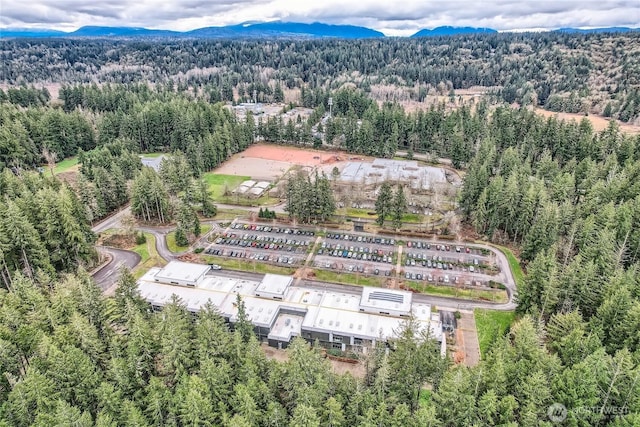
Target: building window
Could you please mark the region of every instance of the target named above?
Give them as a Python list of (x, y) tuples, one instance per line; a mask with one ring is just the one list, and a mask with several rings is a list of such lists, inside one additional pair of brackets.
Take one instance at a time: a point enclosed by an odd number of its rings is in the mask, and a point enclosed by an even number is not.
[(340, 336), (335, 336), (334, 334), (333, 338), (333, 342), (336, 343), (342, 343), (342, 337)]
[(359, 338), (354, 338), (354, 345), (362, 345), (363, 340)]

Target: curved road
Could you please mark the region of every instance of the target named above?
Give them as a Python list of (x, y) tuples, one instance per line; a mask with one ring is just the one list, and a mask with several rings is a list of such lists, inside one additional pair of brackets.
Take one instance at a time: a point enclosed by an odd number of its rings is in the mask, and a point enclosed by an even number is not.
[[(110, 247), (100, 246), (95, 247), (102, 256), (106, 255), (111, 259), (106, 264), (93, 273), (93, 277), (97, 285), (101, 288), (103, 292), (110, 288), (118, 280), (120, 267), (125, 266), (131, 270), (139, 263), (141, 259), (140, 255), (134, 252)], [(92, 228), (93, 233), (99, 233), (119, 226), (121, 220), (130, 210), (127, 205), (125, 208), (96, 224)]]
[(132, 269), (140, 262), (141, 258), (139, 254), (131, 251), (101, 246), (96, 246), (96, 248), (100, 253), (108, 255), (111, 261), (92, 274), (96, 283), (102, 290), (104, 292), (116, 282), (119, 276), (119, 270), (122, 266), (126, 266), (128, 269)]

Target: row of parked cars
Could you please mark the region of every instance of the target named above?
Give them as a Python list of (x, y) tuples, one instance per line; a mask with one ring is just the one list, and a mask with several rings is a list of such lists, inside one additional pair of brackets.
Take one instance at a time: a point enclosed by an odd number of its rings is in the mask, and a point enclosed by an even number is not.
[[(324, 265), (325, 268), (338, 269), (346, 270), (350, 272), (354, 272), (365, 273), (365, 267), (362, 265), (347, 265), (339, 264), (335, 262), (326, 262)], [(379, 268), (375, 268), (371, 273), (375, 275), (380, 275), (382, 274), (388, 277), (392, 275), (392, 270), (387, 270), (381, 271)]]
[(266, 262), (270, 262), (268, 261), (279, 263), (293, 265), (297, 260), (293, 257), (284, 256), (280, 256), (265, 254), (251, 254), (247, 259), (257, 260)]
[[(428, 268), (450, 269), (454, 269), (454, 264), (448, 261), (441, 256), (437, 255), (432, 255), (420, 253), (407, 253), (407, 257), (405, 265), (410, 266), (421, 265)], [(469, 259), (465, 262), (464, 258), (459, 258), (456, 264), (466, 265), (470, 263), (469, 272), (474, 272), (480, 264), (477, 258)]]
[(271, 232), (296, 235), (312, 236), (316, 235), (314, 231), (297, 229), (286, 228), (267, 226), (252, 224), (235, 223), (231, 225), (231, 229), (242, 230), (251, 230), (267, 232)]
[[(367, 261), (390, 263), (393, 263), (393, 250), (386, 253), (381, 250), (369, 250), (369, 248), (356, 248), (352, 246), (350, 248), (342, 247), (333, 249), (325, 248), (327, 249), (321, 248), (317, 252), (319, 256), (325, 254), (330, 256)], [(367, 251), (361, 251), (358, 249), (367, 249)]]
[(309, 246), (309, 241), (305, 240), (291, 239), (292, 238), (255, 235), (245, 234), (235, 239), (235, 234), (232, 234), (226, 237), (218, 237), (214, 242), (217, 244), (229, 244), (223, 242), (228, 241), (238, 240), (242, 243), (241, 246), (255, 246), (260, 243), (271, 243), (288, 245), (299, 246)]
[(457, 246), (453, 247), (449, 245), (441, 244), (433, 244), (424, 242), (416, 241), (409, 241), (405, 244), (408, 248), (429, 249), (427, 250), (434, 249), (440, 251), (451, 251), (452, 247), (457, 253), (465, 252), (470, 254), (471, 250), (469, 247), (465, 247)]
[(460, 279), (456, 276), (450, 279), (450, 276), (446, 274), (442, 276), (435, 276), (430, 273), (426, 274), (419, 273), (405, 272), (405, 278), (408, 280), (415, 280), (422, 281), (422, 280), (430, 282), (451, 283), (457, 284)]
[(203, 252), (206, 254), (218, 256), (225, 256), (235, 258), (244, 258), (247, 256), (245, 252), (246, 251), (236, 250), (231, 250), (227, 251), (223, 249), (218, 249), (208, 248)]
[(248, 248), (263, 249), (278, 250), (291, 252), (292, 251), (298, 251), (296, 252), (304, 251), (303, 247), (308, 246), (308, 242), (284, 239), (274, 239), (279, 242), (271, 241), (266, 241), (250, 240), (227, 238), (219, 238), (214, 241), (214, 243), (224, 245), (244, 247)]
[(396, 243), (395, 239), (382, 238), (369, 236), (353, 235), (342, 233), (327, 233), (326, 236), (329, 239), (339, 240), (343, 240), (367, 243), (373, 243), (385, 245), (395, 245)]

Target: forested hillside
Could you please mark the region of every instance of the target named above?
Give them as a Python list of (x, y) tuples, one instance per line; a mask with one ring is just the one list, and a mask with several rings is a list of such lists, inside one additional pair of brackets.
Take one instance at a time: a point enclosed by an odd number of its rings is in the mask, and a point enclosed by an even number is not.
[(477, 86), (493, 88), (496, 95), (506, 102), (544, 106), (553, 111), (596, 113), (633, 123), (640, 114), (640, 61), (640, 37), (639, 33), (597, 34), (558, 33), (520, 34), (510, 33), (470, 35), (421, 39), (334, 40), (218, 41), (184, 40), (162, 42), (152, 41), (62, 40), (22, 39), (0, 41), (0, 50), (3, 63), (3, 82), (12, 85), (48, 82), (64, 83), (149, 82), (164, 84), (169, 78), (186, 87), (198, 87), (214, 100), (250, 99), (255, 89), (259, 100), (280, 101), (282, 88), (335, 89), (348, 81), (367, 91), (374, 85), (389, 85), (407, 88), (410, 99), (422, 101), (429, 95)]
[[(23, 86), (0, 93), (0, 426), (94, 425), (365, 426), (551, 425), (546, 411), (555, 402), (569, 408), (565, 425), (640, 425), (640, 137), (622, 134), (614, 121), (604, 132), (594, 132), (588, 121), (570, 122), (542, 118), (525, 108), (479, 102), (450, 111), (442, 106), (410, 113), (394, 102), (379, 105), (366, 94), (373, 83), (410, 85), (417, 100), (430, 92), (478, 85), (493, 86), (502, 99), (568, 110), (601, 111), (631, 122), (638, 116), (638, 35), (499, 34), (428, 40), (221, 42), (0, 41), (7, 83), (40, 83), (45, 79), (66, 83), (55, 101), (47, 91)], [(399, 149), (450, 158), (465, 174), (459, 202), (460, 212), (478, 234), (495, 243), (510, 245), (519, 252), (528, 272), (518, 292), (518, 319), (505, 337), (499, 337), (477, 367), (449, 366), (430, 341), (416, 342), (410, 327), (388, 353), (378, 348), (367, 362), (365, 379), (333, 374), (319, 352), (295, 342), (284, 365), (266, 359), (244, 321), (232, 332), (212, 309), (192, 317), (178, 301), (156, 314), (137, 297), (133, 277), (124, 271), (116, 298), (105, 298), (86, 273), (96, 260), (90, 224), (130, 200), (133, 214), (145, 222), (176, 222), (181, 233), (199, 234), (198, 209), (206, 216), (216, 213), (201, 175), (259, 139), (279, 143), (321, 146), (324, 142), (312, 134), (315, 125), (332, 148), (389, 158)], [(219, 100), (243, 99), (256, 90), (260, 99), (281, 101), (287, 89), (300, 89), (299, 103), (315, 110), (308, 120), (254, 119), (250, 113), (240, 122)], [(45, 164), (76, 154), (82, 165), (72, 187), (56, 179)], [(140, 152), (174, 152), (157, 173), (140, 165)], [(307, 219), (329, 215), (319, 206), (306, 206), (302, 198), (290, 200), (291, 213)], [(290, 190), (311, 193), (311, 180), (292, 180)], [(319, 198), (329, 200), (327, 178), (317, 180)], [(332, 117), (322, 122), (333, 99)], [(342, 88), (348, 80), (361, 88)]]

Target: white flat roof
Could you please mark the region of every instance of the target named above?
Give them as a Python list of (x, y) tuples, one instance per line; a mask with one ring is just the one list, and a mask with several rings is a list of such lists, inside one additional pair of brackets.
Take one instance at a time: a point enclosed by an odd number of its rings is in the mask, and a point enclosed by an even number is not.
[(281, 341), (290, 341), (293, 336), (300, 336), (301, 332), (301, 327), (303, 319), (303, 316), (285, 313), (278, 315), (268, 336), (269, 339), (275, 339)]
[(253, 187), (249, 189), (248, 192), (254, 195), (260, 196), (261, 195), (265, 192), (265, 189), (257, 187)]
[(284, 296), (285, 293), (288, 289), (293, 280), (293, 277), (274, 274), (266, 274), (256, 289), (256, 292), (262, 292), (274, 295)]
[(372, 162), (350, 162), (341, 170), (340, 180), (344, 182), (349, 182), (368, 185), (375, 184), (380, 184), (385, 181), (402, 181), (406, 182), (413, 188), (419, 188), (430, 189), (434, 184), (441, 183), (446, 183), (446, 175), (444, 169), (430, 166), (423, 166), (414, 161), (382, 159), (376, 159)]
[[(406, 318), (360, 311), (362, 300), (365, 295), (371, 296), (373, 292), (390, 292), (394, 295), (401, 295), (421, 327), (430, 328), (435, 338), (440, 339), (442, 335), (440, 323), (437, 318), (432, 318), (430, 305), (421, 303), (411, 304), (411, 293), (386, 289), (365, 287), (361, 295), (355, 293), (317, 290), (303, 287), (291, 287), (292, 277), (269, 274), (265, 275), (262, 281), (233, 278), (208, 274), (193, 287), (175, 285), (155, 281), (162, 269), (152, 267), (138, 282), (138, 288), (142, 297), (152, 304), (161, 307), (171, 302), (172, 295), (176, 295), (185, 303), (188, 310), (197, 312), (209, 301), (218, 308), (221, 314), (232, 322), (237, 321), (237, 295), (240, 294), (245, 305), (247, 316), (254, 325), (270, 329), (270, 337), (281, 339), (298, 334), (300, 328), (318, 332), (352, 336), (368, 340), (393, 338)], [(282, 301), (255, 296), (255, 292), (261, 287), (276, 292), (282, 292)], [(171, 262), (172, 268), (185, 271), (192, 267), (196, 271), (201, 271), (208, 266), (178, 262)], [(388, 302), (374, 299), (378, 304), (387, 304)], [(376, 310), (380, 310), (380, 305), (376, 305)], [(389, 311), (397, 311), (395, 307)]]
[(156, 279), (169, 282), (178, 280), (181, 281), (196, 281), (210, 270), (210, 266), (201, 264), (188, 263), (179, 261), (172, 261), (156, 273), (155, 278)]
[(412, 292), (369, 287), (363, 287), (360, 308), (367, 310), (381, 311), (379, 310), (399, 312), (409, 314), (411, 310), (412, 296)]

